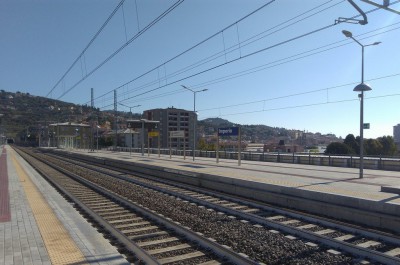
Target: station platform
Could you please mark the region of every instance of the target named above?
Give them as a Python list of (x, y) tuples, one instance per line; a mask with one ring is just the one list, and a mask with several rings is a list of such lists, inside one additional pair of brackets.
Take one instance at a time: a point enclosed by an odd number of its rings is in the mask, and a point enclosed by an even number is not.
[(52, 187), (10, 147), (10, 146), (0, 146), (0, 265), (24, 264), (35, 265), (66, 264), (99, 264), (106, 265), (129, 264), (125, 258), (94, 228)]
[[(103, 161), (108, 164), (117, 163), (143, 171), (150, 170), (166, 178), (179, 178), (180, 181), (260, 200), (269, 203), (275, 203), (289, 208), (306, 210), (312, 213), (321, 213), (338, 217), (344, 220), (352, 219), (400, 234), (400, 197), (396, 188), (400, 183), (400, 172), (364, 169), (364, 178), (359, 179), (359, 170), (355, 168), (347, 168), (249, 161), (242, 161), (240, 167), (237, 161), (222, 159), (217, 164), (215, 159), (196, 157), (194, 162), (191, 157), (172, 156), (152, 154), (143, 156), (137, 153), (105, 151), (99, 151), (54, 149), (50, 151), (70, 153), (90, 159)], [(21, 264), (128, 264), (125, 258), (106, 240), (60, 195), (8, 145), (0, 147), (0, 265)], [(382, 187), (393, 188), (388, 192), (382, 191)]]
[(172, 156), (166, 155), (148, 154), (108, 151), (93, 151), (72, 149), (61, 151), (74, 153), (97, 159), (101, 159), (109, 161), (120, 161), (120, 163), (130, 164), (146, 173), (146, 169), (157, 170), (159, 175), (173, 179), (179, 176), (179, 181), (214, 189), (225, 192), (280, 205), (285, 207), (307, 211), (311, 213), (322, 214), (346, 221), (355, 221), (361, 224), (394, 232), (400, 234), (400, 172), (364, 169), (363, 178), (359, 178), (359, 168), (334, 167), (283, 163), (263, 162), (242, 160), (239, 167), (237, 160), (219, 159), (218, 164), (215, 158), (196, 157), (194, 162), (192, 157)]

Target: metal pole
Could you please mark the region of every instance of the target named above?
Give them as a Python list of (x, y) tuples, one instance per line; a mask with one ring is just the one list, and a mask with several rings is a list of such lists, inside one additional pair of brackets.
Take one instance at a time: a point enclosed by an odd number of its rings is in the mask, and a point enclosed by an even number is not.
[(239, 131), (238, 134), (239, 134), (238, 137), (239, 138), (238, 141), (239, 142), (238, 149), (238, 166), (241, 166), (241, 128), (239, 125), (238, 130)]
[(142, 128), (141, 143), (141, 148), (142, 156), (144, 156), (144, 121), (142, 121)]
[(219, 139), (218, 128), (217, 131), (217, 139), (216, 154), (216, 163), (219, 163)]
[(98, 130), (98, 123), (96, 126), (96, 137), (97, 135), (96, 140), (96, 148), (98, 152), (98, 143), (99, 139)]
[[(363, 178), (363, 174), (364, 160), (363, 158), (364, 154), (363, 155), (364, 151), (363, 141), (364, 143), (363, 134), (363, 107), (364, 91), (361, 91), (360, 108), (360, 163), (359, 178)], [(364, 83), (364, 47), (365, 46), (361, 45), (362, 49), (362, 60), (361, 83)]]
[(194, 113), (193, 130), (193, 161), (195, 161), (196, 139), (196, 124), (197, 120), (196, 109), (196, 92), (193, 92), (194, 98)]
[(130, 133), (131, 131), (130, 136), (130, 157), (132, 152), (133, 138), (133, 134), (130, 128)]
[(160, 157), (160, 130), (158, 133), (158, 157)]
[(363, 170), (364, 164), (363, 153), (364, 149), (363, 142), (364, 142), (363, 137), (363, 103), (364, 91), (361, 91), (360, 108), (360, 167), (359, 178), (363, 178)]

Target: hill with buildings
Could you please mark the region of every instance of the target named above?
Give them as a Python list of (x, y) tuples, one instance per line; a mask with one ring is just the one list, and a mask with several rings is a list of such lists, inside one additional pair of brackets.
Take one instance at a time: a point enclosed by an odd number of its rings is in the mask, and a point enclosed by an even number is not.
[[(17, 140), (32, 135), (32, 137), (50, 124), (55, 123), (68, 122), (88, 124), (95, 123), (102, 127), (104, 131), (111, 130), (114, 126), (114, 111), (110, 110), (106, 111), (101, 111), (97, 108), (93, 108), (87, 105), (79, 105), (75, 104), (19, 92), (13, 93), (0, 90), (0, 134)], [(241, 125), (242, 131), (242, 139), (249, 143), (273, 143), (284, 142), (294, 144), (309, 145), (328, 144), (333, 141), (340, 140), (333, 135), (322, 135), (318, 133), (312, 133), (296, 130), (291, 130), (263, 125)], [(235, 126), (235, 124), (227, 120), (219, 118), (209, 118), (204, 120), (198, 121), (197, 128), (198, 134), (204, 137), (215, 135), (217, 128)], [(140, 119), (142, 114), (131, 114), (127, 112), (118, 111), (118, 120), (119, 128), (124, 127), (128, 118)]]

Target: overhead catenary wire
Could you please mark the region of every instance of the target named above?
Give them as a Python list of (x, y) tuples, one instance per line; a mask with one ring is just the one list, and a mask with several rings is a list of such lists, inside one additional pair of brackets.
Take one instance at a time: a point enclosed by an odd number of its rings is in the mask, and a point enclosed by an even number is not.
[[(348, 99), (333, 101), (326, 102), (326, 101), (318, 103), (314, 103), (298, 105), (289, 106), (274, 108), (258, 110), (249, 111), (232, 113), (224, 114), (219, 114), (217, 117), (232, 116), (240, 115), (257, 113), (273, 111), (292, 109), (317, 106), (332, 104), (344, 103), (348, 102), (357, 101), (359, 100), (354, 98), (352, 99)], [(376, 96), (365, 98), (367, 100), (382, 98), (389, 97), (400, 96), (400, 93), (396, 93), (394, 94), (389, 94)], [(211, 117), (207, 117), (204, 119), (216, 117), (216, 116), (209, 116)]]
[[(357, 84), (360, 83), (357, 81), (348, 83), (337, 85), (329, 87), (323, 88), (297, 93), (270, 98), (262, 99), (254, 101), (244, 102), (228, 105), (216, 107), (197, 110), (199, 112), (203, 112), (213, 110), (218, 110), (226, 108), (232, 108), (247, 105), (262, 103), (269, 101), (277, 100), (282, 99), (286, 99), (292, 97), (298, 96), (330, 90)], [(389, 75), (381, 76), (365, 80), (366, 82), (370, 82), (384, 79), (396, 77), (400, 76), (400, 73), (395, 73)], [(186, 90), (182, 89), (178, 89), (171, 92), (161, 94), (156, 97), (162, 97), (166, 95), (170, 95), (175, 94), (186, 91)], [(149, 97), (144, 99), (141, 98), (140, 101), (153, 99), (154, 97)], [(111, 106), (112, 104), (100, 107), (100, 110)], [(376, 98), (387, 97), (385, 96), (376, 96), (372, 97), (367, 98)], [(340, 101), (329, 101), (328, 103), (342, 102)], [(136, 101), (132, 101), (131, 104), (138, 102)], [(396, 96), (399, 94), (390, 94)]]
[[(130, 97), (123, 99), (125, 100), (129, 100), (133, 98), (135, 98), (141, 95), (149, 93), (163, 87), (176, 83), (189, 78), (193, 76), (194, 75), (187, 77), (183, 79), (178, 80), (171, 83), (172, 82), (165, 84), (167, 85), (160, 86), (159, 88), (155, 89), (153, 89), (144, 93), (138, 94), (140, 95), (135, 95), (134, 97)], [(370, 13), (379, 9), (374, 9), (369, 11), (366, 13)], [(301, 37), (303, 36), (299, 36), (294, 39), (296, 39)], [(315, 32), (316, 31), (308, 33), (309, 34), (311, 34)], [(326, 27), (330, 27), (334, 25), (330, 25)], [(287, 41), (292, 41), (293, 39), (289, 40)], [(198, 73), (195, 75), (200, 74), (202, 73)], [(270, 48), (272, 47), (268, 47), (266, 49)], [(159, 80), (156, 81), (159, 82)], [(256, 51), (259, 52), (261, 51)], [(163, 64), (165, 65), (164, 62)], [(320, 28), (319, 30), (321, 30)]]
[[(266, 30), (261, 33), (247, 39), (237, 44), (232, 46), (225, 49), (225, 43), (224, 46), (224, 50), (221, 51), (209, 56), (181, 69), (178, 70), (168, 75), (168, 78), (174, 77), (200, 66), (225, 56), (225, 63), (226, 61), (226, 57), (227, 53), (231, 53), (235, 51), (253, 43), (256, 41), (260, 40), (266, 36), (259, 37), (263, 33), (276, 29), (276, 30), (269, 34), (267, 36), (278, 32), (304, 20), (320, 13), (326, 10), (335, 6), (340, 3), (344, 2), (344, 0), (338, 3), (332, 5), (307, 16), (306, 18), (302, 18), (297, 20), (294, 20), (313, 11), (322, 6), (323, 6), (334, 0), (329, 1), (325, 3), (313, 8), (279, 24)], [(149, 86), (142, 86), (132, 90), (128, 92), (130, 93), (143, 89)], [(281, 28), (277, 29), (280, 26), (284, 25), (288, 23), (293, 20), (295, 21)], [(132, 80), (124, 84), (126, 84), (138, 80)], [(240, 58), (242, 58), (241, 50), (240, 52)], [(260, 38), (253, 40), (256, 37)], [(115, 89), (118, 89), (122, 86), (120, 86)], [(149, 85), (153, 83), (150, 81)], [(146, 72), (147, 75), (150, 72)], [(143, 78), (143, 75), (139, 76)], [(124, 95), (127, 93), (123, 93)]]
[(86, 46), (82, 51), (79, 56), (78, 56), (67, 70), (47, 94), (46, 97), (48, 97), (71, 70), (81, 58), (93, 43), (100, 34), (104, 29), (115, 14), (118, 10), (123, 4), (125, 0), (121, 0), (99, 29)]
[[(310, 9), (300, 14), (266, 30), (254, 36), (242, 41), (242, 48), (254, 42), (263, 38), (259, 35), (273, 30), (275, 31), (267, 35), (270, 35), (286, 28), (322, 12), (337, 5), (338, 4), (344, 2), (345, 0), (341, 1), (323, 9), (313, 13), (305, 18), (299, 18), (322, 7), (333, 1), (334, 0), (330, 0)], [(240, 22), (254, 14), (273, 2), (271, 1), (248, 14), (201, 41), (195, 45), (174, 57), (164, 62), (158, 66), (164, 65), (174, 60), (189, 51), (199, 46), (209, 40), (221, 34), (228, 29), (235, 26)], [(206, 63), (219, 58), (225, 55), (225, 64), (231, 63), (226, 61), (226, 49), (190, 65), (169, 75), (168, 78), (174, 77), (180, 74), (188, 71)], [(133, 82), (157, 69), (158, 68), (154, 68), (114, 89), (118, 89), (129, 83)], [(228, 48), (228, 52), (232, 52), (239, 48), (234, 48), (241, 45), (235, 45)], [(133, 89), (130, 93), (140, 90), (147, 86), (143, 86), (140, 88)], [(294, 20), (296, 20), (288, 25), (284, 25)], [(255, 37), (260, 37), (256, 40), (253, 40)], [(278, 29), (280, 26), (284, 26), (282, 28)], [(249, 42), (250, 40), (254, 41)], [(242, 58), (242, 55), (239, 57)]]
[[(341, 22), (337, 23), (334, 23), (314, 30), (294, 37), (289, 39), (250, 53), (223, 63), (201, 71), (197, 73), (187, 76), (171, 82), (160, 87), (151, 89), (145, 92), (143, 92), (134, 96), (128, 97), (124, 100), (128, 100), (142, 95), (147, 94), (168, 86), (191, 78), (205, 73), (221, 67), (234, 62), (241, 60), (259, 53), (285, 44), (305, 37), (327, 29), (336, 26), (340, 24)], [(157, 68), (155, 68), (149, 71), (134, 79), (116, 88), (117, 89), (125, 85), (137, 80), (138, 78), (142, 77)], [(380, 8), (376, 8), (367, 12), (372, 12), (377, 10)], [(230, 25), (230, 26), (235, 25), (236, 22)], [(352, 18), (358, 17), (360, 15), (357, 15)], [(205, 41), (204, 39), (200, 44)], [(193, 48), (198, 45), (197, 43)], [(308, 13), (308, 11), (302, 14)], [(331, 2), (330, 0), (326, 3)], [(210, 37), (206, 39), (207, 41)], [(212, 35), (216, 36), (217, 34)], [(314, 8), (310, 10), (314, 10)], [(298, 16), (294, 17), (297, 18)]]
[[(311, 56), (353, 43), (346, 39), (328, 44), (303, 52), (281, 59), (265, 64), (236, 73), (223, 77), (219, 78), (203, 83), (190, 86), (194, 88), (217, 83), (225, 81), (245, 75), (260, 71), (287, 63), (302, 59)], [(389, 28), (400, 24), (400, 21), (377, 29), (372, 30), (362, 34), (359, 34), (360, 40), (366, 39), (386, 33), (391, 31), (400, 29), (400, 27)], [(184, 90), (176, 90), (171, 93), (167, 92), (157, 96), (153, 96), (145, 99), (141, 98), (137, 99), (134, 102), (141, 100), (145, 100), (157, 98), (174, 94), (179, 93), (179, 91), (186, 91)], [(144, 87), (148, 87), (157, 81), (153, 81), (149, 83), (144, 85)], [(382, 32), (378, 32), (383, 29), (388, 29)], [(333, 88), (325, 88), (321, 90), (332, 89)], [(340, 44), (333, 47), (329, 47), (336, 44)], [(348, 42), (341, 45), (342, 42)], [(103, 108), (112, 105), (103, 106)], [(373, 36), (369, 34), (374, 33)], [(371, 81), (377, 79), (370, 79)], [(127, 98), (122, 101), (128, 100)], [(215, 109), (221, 108), (220, 106)], [(111, 97), (107, 99), (112, 99)]]
[[(117, 89), (117, 90), (126, 85), (131, 83), (148, 74), (152, 72), (160, 67), (164, 66), (168, 63), (185, 54), (218, 35), (225, 30), (231, 27), (237, 23), (244, 20), (254, 14), (261, 10), (275, 1), (276, 0), (272, 0), (254, 10), (248, 14), (239, 19), (227, 26), (215, 33), (203, 40), (187, 49), (180, 53), (167, 60), (155, 67), (149, 70), (129, 81), (113, 89)], [(100, 98), (104, 95), (106, 95), (111, 92), (106, 92), (106, 93), (97, 97), (96, 99)]]
[[(128, 97), (123, 100), (128, 100), (137, 97), (156, 91), (164, 87), (170, 86), (170, 85), (178, 83), (191, 78), (202, 74), (218, 68), (245, 58), (270, 49), (274, 48), (279, 46), (293, 41), (310, 35), (334, 26), (338, 25), (340, 23), (336, 23), (336, 24), (329, 25), (300, 35), (292, 38), (288, 40), (284, 41), (278, 43), (256, 51), (245, 55), (239, 58), (236, 58), (226, 62), (220, 64), (190, 75), (171, 82), (162, 86), (148, 90), (146, 91), (130, 97)], [(319, 51), (314, 54), (320, 53), (323, 51)], [(348, 44), (342, 44), (344, 45), (339, 45), (341, 46), (346, 45)], [(326, 50), (329, 50), (334, 48), (330, 48)], [(298, 59), (294, 59), (290, 61), (293, 61)]]
[(166, 10), (160, 15), (141, 30), (125, 43), (119, 48), (110, 55), (85, 76), (78, 81), (71, 87), (62, 93), (57, 99), (60, 99), (72, 90), (88, 77), (90, 76), (99, 69), (130, 44), (149, 29), (156, 24), (163, 18), (171, 12), (182, 3), (185, 1), (183, 0), (179, 0), (176, 2)]

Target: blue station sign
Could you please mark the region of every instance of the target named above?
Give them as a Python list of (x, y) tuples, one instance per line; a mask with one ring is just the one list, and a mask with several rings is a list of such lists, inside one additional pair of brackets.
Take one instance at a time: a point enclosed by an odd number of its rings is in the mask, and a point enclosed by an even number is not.
[(227, 128), (218, 128), (218, 136), (237, 136), (239, 131), (239, 128), (237, 127), (229, 127)]

